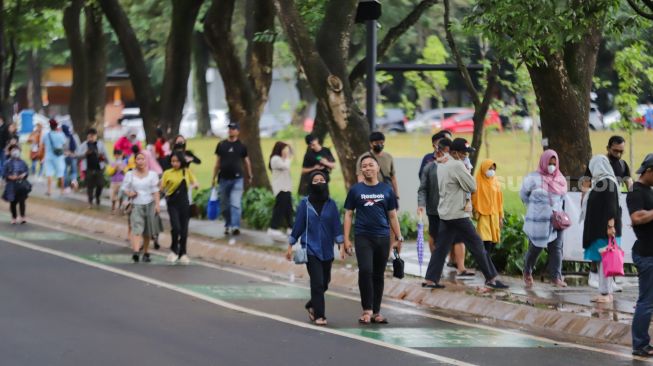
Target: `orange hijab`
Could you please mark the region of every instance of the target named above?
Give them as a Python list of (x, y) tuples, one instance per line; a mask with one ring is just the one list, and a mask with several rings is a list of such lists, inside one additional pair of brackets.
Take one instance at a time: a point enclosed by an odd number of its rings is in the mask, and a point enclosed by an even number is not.
[(486, 158), (481, 164), (476, 173), (476, 178), (477, 190), (472, 196), (472, 202), (475, 210), (482, 215), (489, 215), (496, 214), (503, 215), (503, 197), (500, 184), (496, 176), (489, 178), (487, 177), (486, 172), (496, 164), (491, 160)]

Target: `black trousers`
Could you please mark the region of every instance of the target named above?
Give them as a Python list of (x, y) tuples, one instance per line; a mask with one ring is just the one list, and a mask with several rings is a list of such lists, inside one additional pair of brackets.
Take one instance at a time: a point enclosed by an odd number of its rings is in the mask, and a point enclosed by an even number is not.
[(472, 255), (485, 277), (487, 282), (497, 276), (497, 272), (487, 254), (483, 243), (472, 223), (471, 219), (467, 218), (450, 220), (440, 220), (440, 224), (436, 249), (432, 254), (428, 265), (425, 278), (438, 284), (441, 278), (445, 260), (454, 243), (462, 240), (468, 250)]
[(379, 237), (360, 235), (355, 235), (355, 248), (359, 271), (358, 279), (361, 298), (361, 303), (363, 310), (372, 310), (374, 314), (379, 314), (383, 295), (384, 283), (384, 274), (390, 251), (390, 236)]
[(171, 245), (171, 250), (180, 257), (186, 254), (187, 250), (187, 244), (188, 230), (190, 215), (190, 205), (187, 198), (178, 195), (181, 199), (167, 201), (167, 208), (170, 219), (171, 227), (171, 234), (172, 238)]
[(87, 170), (85, 180), (87, 188), (87, 193), (89, 205), (93, 203), (93, 199), (95, 198), (96, 204), (100, 205), (100, 200), (102, 192), (104, 185), (104, 173), (100, 170)]
[(310, 278), (311, 298), (304, 307), (308, 308), (312, 308), (316, 319), (325, 318), (325, 297), (324, 295), (328, 288), (331, 277), (331, 271), (333, 259), (324, 262), (315, 256), (308, 255), (308, 259), (307, 268)]
[(293, 216), (292, 199), (291, 192), (286, 192), (282, 191), (277, 194), (275, 200), (275, 204), (273, 208), (273, 212), (272, 217), (270, 224), (270, 228), (277, 229), (284, 224), (288, 227), (293, 227)]
[(20, 215), (21, 217), (25, 217), (26, 205), (25, 206), (26, 198), (21, 198), (23, 199), (14, 199), (16, 200), (10, 202), (10, 209), (12, 216), (13, 219), (16, 219), (18, 215), (17, 214), (17, 206), (19, 206), (20, 211)]

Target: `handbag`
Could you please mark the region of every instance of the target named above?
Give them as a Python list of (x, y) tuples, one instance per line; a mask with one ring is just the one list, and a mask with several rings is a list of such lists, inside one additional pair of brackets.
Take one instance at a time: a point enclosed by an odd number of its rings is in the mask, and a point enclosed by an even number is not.
[(622, 249), (618, 246), (614, 237), (610, 237), (608, 246), (602, 249), (601, 255), (602, 257), (602, 264), (604, 275), (607, 277), (620, 276), (624, 276), (624, 253)]
[(218, 190), (214, 185), (211, 189), (209, 200), (206, 207), (206, 215), (208, 220), (215, 220), (218, 218), (220, 211), (220, 203), (219, 199)]
[[(565, 230), (571, 226), (571, 220), (567, 214), (564, 210), (564, 198), (563, 200), (563, 210), (561, 211), (552, 210), (551, 223), (555, 230)], [(553, 204), (550, 193), (548, 197), (549, 199), (549, 203), (553, 209)]]
[[(307, 248), (301, 245), (301, 241), (300, 240), (299, 247), (295, 249), (294, 253), (293, 260), (295, 264), (304, 264), (308, 263), (308, 257)], [(306, 242), (308, 246), (308, 200), (306, 200), (306, 227), (305, 231), (306, 235)]]
[(17, 194), (27, 196), (32, 190), (32, 184), (26, 179), (20, 179), (15, 181), (15, 186), (16, 192)]
[(53, 141), (52, 142), (51, 132), (48, 133), (48, 138), (52, 147), (52, 150), (55, 156), (60, 156), (64, 154), (64, 150), (63, 147), (55, 147)]
[(394, 248), (393, 251), (394, 258), (392, 263), (393, 265), (393, 277), (400, 279), (404, 278), (404, 264), (405, 266), (404, 260), (400, 258), (397, 248)]

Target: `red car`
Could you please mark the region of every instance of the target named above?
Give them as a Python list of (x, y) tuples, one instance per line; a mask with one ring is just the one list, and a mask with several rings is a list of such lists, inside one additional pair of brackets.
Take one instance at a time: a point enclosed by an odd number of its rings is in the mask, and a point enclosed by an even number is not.
[[(443, 120), (441, 124), (441, 129), (445, 129), (450, 131), (455, 134), (460, 133), (472, 133), (474, 130), (473, 115), (474, 111), (470, 109), (470, 110), (450, 117)], [(492, 126), (502, 132), (502, 124), (498, 113), (491, 109), (487, 114), (484, 124), (485, 129)]]

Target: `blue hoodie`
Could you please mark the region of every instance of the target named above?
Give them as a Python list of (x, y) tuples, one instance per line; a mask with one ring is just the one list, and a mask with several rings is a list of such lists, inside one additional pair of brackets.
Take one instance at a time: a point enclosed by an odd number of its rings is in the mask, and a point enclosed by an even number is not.
[(315, 209), (310, 203), (307, 198), (303, 198), (298, 205), (296, 217), (293, 229), (289, 237), (289, 244), (294, 245), (301, 236), (301, 247), (307, 247), (308, 254), (316, 257), (322, 261), (332, 260), (334, 257), (334, 242), (340, 244), (344, 242), (339, 213), (336, 203), (331, 199), (327, 200), (322, 209), (321, 215), (318, 215)]

